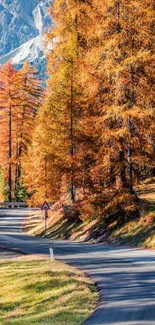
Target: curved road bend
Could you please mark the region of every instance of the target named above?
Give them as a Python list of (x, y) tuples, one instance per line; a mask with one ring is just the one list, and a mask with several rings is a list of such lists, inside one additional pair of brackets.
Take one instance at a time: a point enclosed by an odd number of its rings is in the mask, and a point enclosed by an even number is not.
[[(101, 301), (92, 317), (86, 321), (85, 325), (155, 325), (155, 251), (147, 250), (143, 250), (128, 248), (97, 245), (64, 241), (53, 241), (56, 258), (75, 266), (81, 268), (91, 275), (93, 279), (97, 284), (100, 291)], [(21, 233), (21, 226), (25, 216), (29, 214), (28, 209), (0, 210), (0, 246), (5, 246), (19, 250), (28, 254), (49, 254), (48, 245), (51, 240), (32, 237)]]

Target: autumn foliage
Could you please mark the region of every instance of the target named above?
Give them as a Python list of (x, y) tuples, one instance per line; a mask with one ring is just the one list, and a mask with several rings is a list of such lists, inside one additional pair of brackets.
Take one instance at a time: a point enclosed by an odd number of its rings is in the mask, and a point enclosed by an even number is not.
[(43, 90), (40, 82), (37, 76), (37, 71), (27, 63), (23, 67), (20, 71), (16, 71), (12, 65), (8, 63), (1, 68), (0, 73), (0, 127), (1, 131), (0, 146), (1, 150), (0, 155), (0, 165), (4, 175), (4, 178), (8, 195), (8, 200), (11, 201), (18, 195), (18, 187), (20, 186), (21, 168), (21, 159), (23, 154), (26, 154), (28, 146), (31, 142), (34, 126), (34, 120), (39, 107), (42, 101), (42, 94)]
[[(72, 0), (55, 0), (50, 9), (53, 24), (47, 35), (47, 40), (52, 46), (47, 55), (47, 68), (48, 78), (46, 90), (45, 101), (39, 110), (40, 101), (34, 105), (34, 101), (40, 99), (40, 94), (28, 75), (27, 93), (23, 92), (22, 107), (27, 104), (27, 96), (30, 101), (24, 114), (25, 124), (21, 123), (23, 111), (20, 110), (18, 128), (23, 131), (16, 130), (17, 124), (13, 118), (12, 135), (12, 156), (8, 158), (5, 145), (3, 155), (7, 155), (7, 173), (9, 174), (10, 163), (17, 166), (17, 161), (22, 153), (22, 179), (28, 191), (31, 195), (30, 204), (40, 204), (45, 198), (51, 202), (60, 201), (73, 207), (81, 218), (89, 219), (96, 218), (127, 218), (139, 214), (140, 201), (134, 189), (135, 185), (144, 174), (151, 171), (154, 164), (154, 134), (155, 128), (153, 95), (154, 91), (153, 84), (153, 28), (154, 6), (153, 0), (144, 1), (114, 0), (92, 0), (88, 1)], [(5, 123), (5, 134), (3, 141), (8, 141), (8, 116), (10, 108), (10, 103), (15, 102), (15, 110), (18, 110), (18, 99), (10, 97), (6, 108), (3, 103), (4, 91), (9, 96), (12, 87), (16, 87), (22, 74), (22, 86), (24, 81), (24, 67), (19, 73), (12, 71), (14, 82), (9, 91), (2, 81), (0, 99), (2, 108), (1, 113), (5, 109), (6, 114)], [(28, 124), (31, 133), (25, 131)]]
[(47, 93), (45, 103), (39, 112), (29, 156), (31, 160), (31, 168), (27, 167), (25, 179), (30, 190), (33, 184), (34, 193), (32, 200), (39, 202), (45, 197), (52, 201), (68, 199), (69, 204), (78, 207), (80, 216), (86, 218), (106, 217), (115, 215), (127, 217), (138, 213), (139, 201), (134, 189), (134, 185), (138, 180), (143, 170), (151, 168), (154, 155), (154, 125), (153, 88), (153, 46), (152, 42), (154, 6), (152, 1), (126, 1), (102, 1), (98, 0), (82, 1), (70, 0), (66, 1), (56, 0), (50, 10), (54, 24), (48, 34), (48, 41), (52, 42), (53, 48), (48, 54), (48, 69), (49, 79), (47, 85)]

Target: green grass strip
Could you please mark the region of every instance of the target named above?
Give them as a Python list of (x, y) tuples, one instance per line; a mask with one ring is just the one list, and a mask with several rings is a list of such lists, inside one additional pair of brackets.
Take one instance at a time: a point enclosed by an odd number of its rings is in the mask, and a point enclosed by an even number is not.
[(94, 286), (89, 279), (84, 276), (81, 272), (60, 262), (51, 262), (47, 259), (40, 258), (33, 256), (32, 258), (25, 256), (12, 261), (4, 260), (0, 262), (0, 324), (3, 325), (44, 325), (80, 325), (94, 310), (98, 296)]

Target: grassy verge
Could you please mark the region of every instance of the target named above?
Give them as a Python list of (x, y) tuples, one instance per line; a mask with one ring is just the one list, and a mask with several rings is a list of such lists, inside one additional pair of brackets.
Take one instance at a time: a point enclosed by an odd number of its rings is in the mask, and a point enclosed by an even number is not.
[(42, 324), (47, 325), (80, 325), (91, 314), (95, 307), (97, 299), (97, 294), (94, 286), (89, 279), (84, 276), (81, 272), (60, 262), (51, 262), (48, 260), (40, 257), (39, 259), (34, 257), (19, 257), (18, 259), (10, 261), (6, 260), (0, 261), (0, 325), (38, 325)]

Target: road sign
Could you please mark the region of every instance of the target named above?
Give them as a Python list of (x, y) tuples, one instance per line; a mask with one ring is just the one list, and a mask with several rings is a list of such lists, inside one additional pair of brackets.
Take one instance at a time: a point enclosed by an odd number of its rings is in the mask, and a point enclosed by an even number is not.
[(41, 207), (41, 210), (50, 210), (50, 208), (49, 204), (45, 201)]

